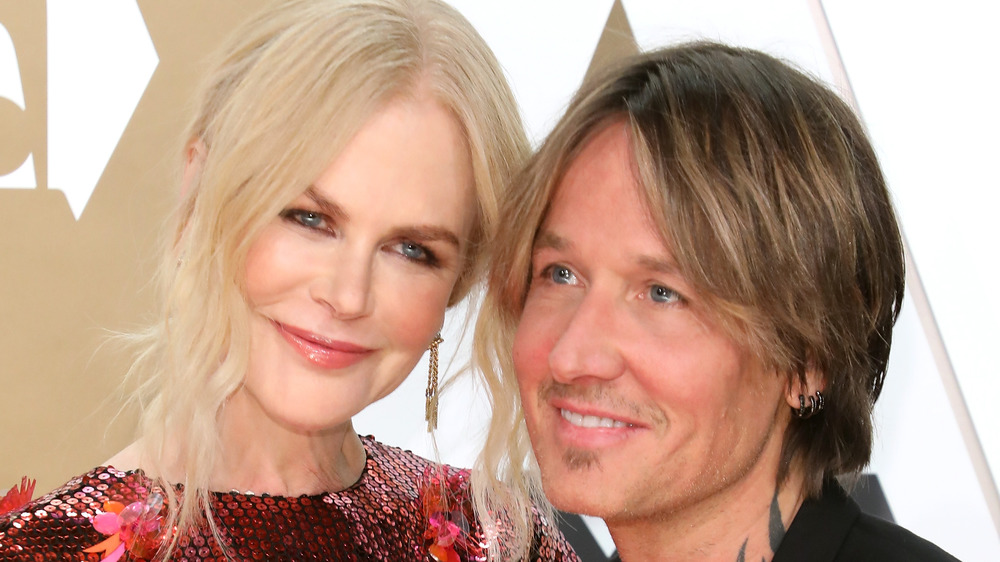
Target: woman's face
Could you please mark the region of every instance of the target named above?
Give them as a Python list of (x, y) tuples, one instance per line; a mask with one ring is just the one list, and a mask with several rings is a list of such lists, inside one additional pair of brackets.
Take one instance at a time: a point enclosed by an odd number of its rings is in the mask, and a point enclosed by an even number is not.
[(248, 300), (251, 306), (251, 342), (248, 371), (242, 391), (266, 417), (294, 431), (317, 431), (345, 424), (355, 413), (394, 390), (410, 372), (442, 325), (445, 308), (463, 265), (474, 214), (473, 173), (467, 145), (457, 120), (435, 101), (425, 97), (395, 100), (373, 116), (313, 184), (266, 227), (249, 251), (246, 271)]

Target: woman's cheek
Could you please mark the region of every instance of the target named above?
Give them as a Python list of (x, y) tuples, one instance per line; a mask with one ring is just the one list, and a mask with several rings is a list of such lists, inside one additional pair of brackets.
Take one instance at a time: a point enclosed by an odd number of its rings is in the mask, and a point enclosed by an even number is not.
[(395, 333), (395, 339), (409, 348), (425, 348), (442, 326), (445, 310), (451, 291), (451, 285), (440, 279), (429, 279), (412, 282), (405, 289), (388, 291), (387, 308), (392, 318), (387, 318), (385, 324)]

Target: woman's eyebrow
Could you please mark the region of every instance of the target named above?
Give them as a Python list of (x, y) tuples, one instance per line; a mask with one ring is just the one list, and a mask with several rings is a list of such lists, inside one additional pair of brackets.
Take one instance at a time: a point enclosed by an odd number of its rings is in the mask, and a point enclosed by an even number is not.
[(349, 220), (349, 215), (340, 205), (328, 199), (314, 186), (310, 186), (304, 193), (319, 209), (322, 213), (328, 216), (336, 222), (345, 222)]
[(429, 242), (442, 241), (455, 247), (456, 249), (461, 248), (461, 243), (459, 237), (452, 231), (443, 227), (428, 225), (419, 225), (399, 228), (394, 230), (394, 234), (398, 237), (405, 238), (420, 242)]

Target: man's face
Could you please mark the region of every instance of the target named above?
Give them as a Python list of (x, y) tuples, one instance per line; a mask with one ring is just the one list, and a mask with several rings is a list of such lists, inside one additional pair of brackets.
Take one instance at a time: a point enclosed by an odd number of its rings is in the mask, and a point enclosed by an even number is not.
[(646, 211), (634, 179), (625, 125), (615, 123), (593, 138), (570, 166), (555, 195), (533, 250), (531, 283), (514, 344), (513, 354), (527, 425), (548, 497), (558, 508), (602, 517), (610, 523), (662, 517), (694, 506), (721, 506), (744, 486), (764, 483), (773, 490), (784, 426), (789, 418), (783, 377), (764, 368), (711, 321), (704, 304), (685, 279)]

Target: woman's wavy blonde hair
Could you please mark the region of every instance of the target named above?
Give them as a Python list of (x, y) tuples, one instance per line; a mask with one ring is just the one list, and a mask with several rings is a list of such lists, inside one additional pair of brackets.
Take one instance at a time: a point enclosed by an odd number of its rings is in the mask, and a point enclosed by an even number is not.
[[(135, 398), (141, 410), (142, 455), (153, 475), (163, 477), (166, 467), (183, 466), (184, 501), (180, 501), (172, 486), (164, 485), (171, 508), (168, 523), (181, 531), (205, 523), (219, 536), (211, 508), (209, 481), (220, 448), (217, 418), (227, 399), (241, 386), (247, 367), (249, 342), (249, 309), (245, 296), (245, 261), (249, 249), (264, 227), (313, 182), (369, 118), (392, 99), (426, 91), (453, 113), (464, 131), (471, 155), (477, 204), (466, 264), (451, 295), (449, 306), (464, 298), (482, 274), (484, 241), (493, 237), (501, 192), (528, 153), (528, 146), (515, 101), (496, 58), (481, 37), (456, 10), (437, 0), (301, 0), (281, 3), (245, 23), (226, 45), (204, 85), (196, 115), (186, 135), (189, 163), (186, 189), (175, 214), (159, 276), (163, 302), (159, 321), (133, 339), (139, 350), (129, 376), (139, 382)], [(161, 553), (168, 558), (176, 540)]]

